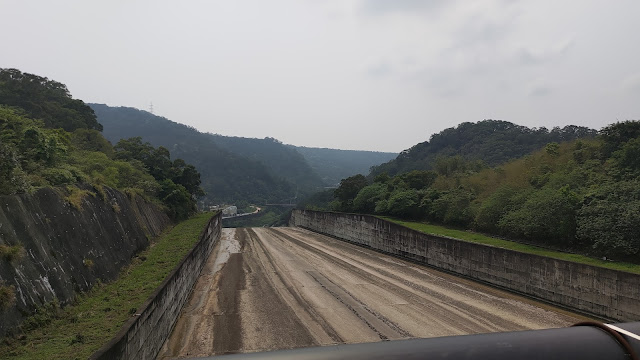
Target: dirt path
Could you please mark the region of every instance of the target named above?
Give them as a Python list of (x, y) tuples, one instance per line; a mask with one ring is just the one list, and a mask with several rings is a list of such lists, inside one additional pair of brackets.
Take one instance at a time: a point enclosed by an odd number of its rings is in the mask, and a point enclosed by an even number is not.
[(514, 295), (362, 248), (298, 228), (256, 228), (252, 229), (224, 229), (222, 238), (208, 262), (188, 303), (185, 307), (170, 338), (159, 355), (159, 359), (183, 358), (240, 352), (249, 352), (343, 343), (354, 343), (418, 337), (428, 337), (568, 326), (585, 318)]

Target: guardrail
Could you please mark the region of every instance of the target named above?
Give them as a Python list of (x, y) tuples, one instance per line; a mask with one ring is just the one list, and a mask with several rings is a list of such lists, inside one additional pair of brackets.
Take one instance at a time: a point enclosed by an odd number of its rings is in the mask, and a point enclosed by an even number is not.
[(257, 353), (226, 355), (200, 359), (236, 360), (240, 359), (253, 360), (335, 360), (339, 359), (362, 360), (424, 359), (435, 360), (481, 360), (485, 359), (500, 360), (555, 360), (578, 359), (584, 360), (621, 359), (638, 359), (637, 355), (640, 351), (640, 338), (636, 335), (640, 330), (640, 322), (616, 324), (612, 327), (592, 322), (566, 328), (445, 337), (422, 339), (399, 340), (374, 343), (339, 345)]

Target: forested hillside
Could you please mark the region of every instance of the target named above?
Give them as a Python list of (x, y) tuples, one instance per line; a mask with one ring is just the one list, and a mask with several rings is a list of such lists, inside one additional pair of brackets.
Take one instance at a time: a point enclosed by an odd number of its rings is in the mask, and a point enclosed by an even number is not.
[(284, 178), (298, 187), (299, 192), (303, 193), (307, 193), (316, 191), (325, 185), (319, 175), (309, 165), (303, 156), (294, 148), (284, 145), (276, 139), (267, 137), (263, 139), (224, 136), (216, 134), (210, 135), (215, 143), (222, 148), (235, 154), (243, 156), (266, 165), (274, 175)]
[(413, 170), (426, 170), (433, 169), (438, 158), (459, 155), (466, 161), (483, 163), (490, 166), (494, 166), (512, 159), (516, 159), (541, 148), (547, 143), (569, 141), (580, 138), (589, 138), (596, 135), (596, 131), (585, 127), (570, 125), (562, 128), (556, 127), (551, 130), (544, 128), (530, 128), (499, 120), (486, 120), (475, 123), (466, 122), (433, 135), (428, 141), (416, 145), (400, 153), (396, 159), (373, 168), (371, 172), (371, 177), (384, 173), (391, 175), (401, 174)]
[[(550, 142), (538, 151), (495, 167), (484, 167), (459, 155), (438, 158), (431, 170), (414, 170), (390, 177), (386, 174), (377, 175), (371, 180), (359, 175), (343, 179), (340, 186), (334, 193), (333, 210), (387, 215), (408, 219), (415, 219), (480, 231), (556, 248), (640, 263), (640, 135), (640, 121), (626, 121), (603, 128), (597, 137), (560, 143)], [(460, 143), (458, 148), (468, 148), (466, 144)]]
[[(169, 151), (161, 147), (157, 148), (134, 139), (121, 141), (114, 147), (96, 130), (101, 128), (92, 109), (80, 100), (73, 99), (63, 84), (31, 74), (24, 74), (14, 69), (0, 69), (0, 161), (0, 194), (6, 195), (29, 192), (41, 187), (66, 186), (71, 204), (77, 206), (83, 196), (99, 196), (104, 199), (103, 185), (156, 199), (164, 204), (172, 219), (184, 219), (196, 210), (195, 199), (203, 193), (200, 187), (200, 175), (194, 167), (179, 158), (172, 161)], [(74, 186), (80, 183), (89, 183), (94, 187), (95, 193)]]
[(94, 113), (83, 101), (72, 98), (66, 86), (62, 83), (32, 74), (22, 72), (16, 69), (0, 69), (0, 104), (20, 108), (28, 118), (43, 120), (44, 126), (51, 128), (61, 128), (67, 131), (73, 131), (80, 128), (98, 130), (102, 130), (102, 126), (98, 122)]
[(131, 137), (139, 137), (155, 146), (164, 146), (176, 155), (195, 165), (202, 175), (202, 187), (206, 193), (205, 198), (209, 203), (240, 203), (244, 202), (263, 203), (273, 201), (278, 201), (295, 196), (296, 188), (294, 184), (271, 172), (267, 166), (261, 162), (247, 158), (223, 148), (214, 142), (214, 136), (199, 132), (195, 129), (152, 114), (148, 112), (126, 107), (111, 107), (100, 104), (90, 104), (104, 128), (103, 133), (107, 139), (115, 143), (121, 139)]
[(368, 174), (372, 166), (379, 165), (394, 159), (399, 154), (395, 153), (368, 151), (343, 150), (323, 148), (318, 148), (295, 146), (289, 145), (295, 148), (304, 157), (311, 167), (322, 179), (327, 186), (337, 186), (341, 179), (357, 174)]

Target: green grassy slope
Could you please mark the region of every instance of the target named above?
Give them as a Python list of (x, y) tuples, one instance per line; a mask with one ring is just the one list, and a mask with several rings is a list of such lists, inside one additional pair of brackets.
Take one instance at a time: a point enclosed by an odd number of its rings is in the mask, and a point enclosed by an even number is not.
[(556, 251), (488, 236), (470, 231), (459, 230), (431, 224), (416, 222), (405, 221), (387, 217), (379, 217), (381, 218), (424, 233), (448, 237), (516, 251), (549, 257), (552, 258), (601, 267), (610, 269), (640, 274), (640, 265), (622, 262), (615, 262), (598, 259), (576, 254)]
[(198, 240), (200, 234), (212, 214), (202, 213), (178, 224), (159, 238), (146, 250), (137, 256), (128, 267), (124, 269), (118, 279), (108, 284), (95, 286), (91, 291), (80, 296), (75, 304), (61, 309), (53, 304), (40, 310), (36, 315), (28, 319), (23, 325), (25, 332), (17, 337), (5, 339), (0, 345), (0, 359), (85, 359), (111, 339), (162, 282), (165, 278), (182, 259)]

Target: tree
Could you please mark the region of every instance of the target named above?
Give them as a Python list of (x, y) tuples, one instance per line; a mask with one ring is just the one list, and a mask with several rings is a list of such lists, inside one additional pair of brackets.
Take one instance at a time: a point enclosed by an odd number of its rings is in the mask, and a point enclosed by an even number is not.
[(558, 190), (546, 187), (531, 194), (521, 207), (504, 215), (500, 220), (498, 224), (502, 233), (510, 236), (524, 238), (537, 242), (554, 244), (560, 246), (567, 246), (575, 242), (576, 222), (576, 211), (579, 204), (579, 199), (576, 194), (567, 187)]
[(443, 193), (435, 200), (432, 203), (430, 211), (430, 215), (437, 221), (452, 225), (465, 227), (471, 224), (474, 217), (473, 210), (471, 207), (471, 203), (474, 197), (470, 191), (461, 187), (459, 187)]
[(168, 179), (177, 184), (184, 186), (187, 191), (195, 198), (203, 196), (204, 192), (200, 186), (201, 184), (200, 174), (193, 165), (187, 164), (183, 159), (177, 159), (172, 162), (170, 152), (162, 146), (155, 148), (147, 142), (143, 143), (141, 137), (135, 137), (127, 139), (121, 139), (114, 148), (116, 152), (116, 158), (127, 160), (137, 160), (143, 163), (149, 172), (156, 180), (161, 181)]
[(640, 173), (640, 137), (629, 140), (621, 146), (619, 150), (615, 151), (612, 156), (616, 166), (626, 175), (632, 177), (637, 177)]
[(105, 153), (108, 157), (113, 157), (115, 153), (112, 145), (99, 131), (90, 129), (81, 128), (74, 131), (71, 135), (71, 143), (76, 149), (88, 151), (95, 151)]
[(551, 156), (555, 157), (559, 155), (559, 144), (555, 142), (551, 142), (546, 145), (545, 148), (546, 153), (550, 155)]
[(405, 190), (397, 190), (392, 193), (386, 203), (386, 212), (390, 215), (399, 217), (416, 218), (419, 214), (419, 197), (417, 191), (413, 189), (409, 189)]
[(358, 174), (345, 179), (341, 180), (340, 185), (334, 192), (334, 196), (339, 202), (340, 206), (340, 210), (345, 211), (351, 211), (354, 198), (356, 197), (359, 191), (363, 188), (368, 185), (366, 178), (362, 175)]
[(637, 257), (640, 253), (640, 208), (640, 180), (636, 179), (619, 182), (611, 182), (604, 184), (593, 193), (585, 197), (584, 203), (577, 213), (577, 237), (582, 244), (590, 247), (600, 254), (606, 255), (610, 257), (620, 257), (637, 261)]
[(142, 142), (142, 138), (138, 136), (126, 139), (122, 139), (113, 147), (116, 152), (116, 158), (118, 159), (129, 160), (134, 159), (140, 161), (146, 165), (150, 162), (151, 152), (155, 149), (148, 142), (144, 143)]
[(452, 175), (458, 172), (463, 172), (465, 169), (465, 163), (463, 159), (460, 155), (447, 157), (448, 156), (440, 156), (436, 158), (434, 167), (438, 174), (447, 177)]
[(604, 142), (603, 152), (605, 157), (609, 157), (613, 152), (621, 148), (623, 144), (632, 139), (640, 137), (640, 121), (634, 120), (626, 120), (628, 121), (619, 122), (612, 124), (600, 130), (600, 137)]
[(179, 171), (172, 171), (177, 174), (173, 178), (174, 183), (184, 186), (185, 188), (193, 197), (198, 198), (204, 196), (205, 194), (202, 188), (200, 187), (201, 183), (200, 174), (193, 165), (185, 164), (183, 160), (177, 159), (173, 164), (173, 168)]
[(181, 185), (174, 184), (170, 179), (166, 179), (160, 182), (161, 190), (160, 188), (159, 197), (164, 204), (168, 207), (168, 215), (174, 220), (179, 221), (188, 218), (192, 213), (196, 211), (195, 202), (187, 190)]
[(424, 189), (430, 187), (434, 182), (438, 175), (433, 171), (415, 170), (401, 175), (400, 178), (406, 183), (408, 187), (417, 190)]
[(391, 177), (385, 172), (382, 173), (374, 177), (374, 183), (381, 183), (385, 184), (391, 180)]
[(354, 211), (364, 213), (373, 213), (375, 210), (377, 202), (386, 198), (387, 194), (387, 185), (380, 183), (373, 183), (375, 184), (368, 185), (361, 189), (353, 201), (353, 207)]
[(480, 205), (475, 219), (475, 223), (478, 228), (485, 231), (496, 232), (498, 231), (498, 224), (501, 218), (507, 213), (522, 205), (522, 203), (526, 198), (520, 197), (520, 201), (516, 200), (518, 192), (514, 187), (507, 185), (502, 185), (485, 200)]

